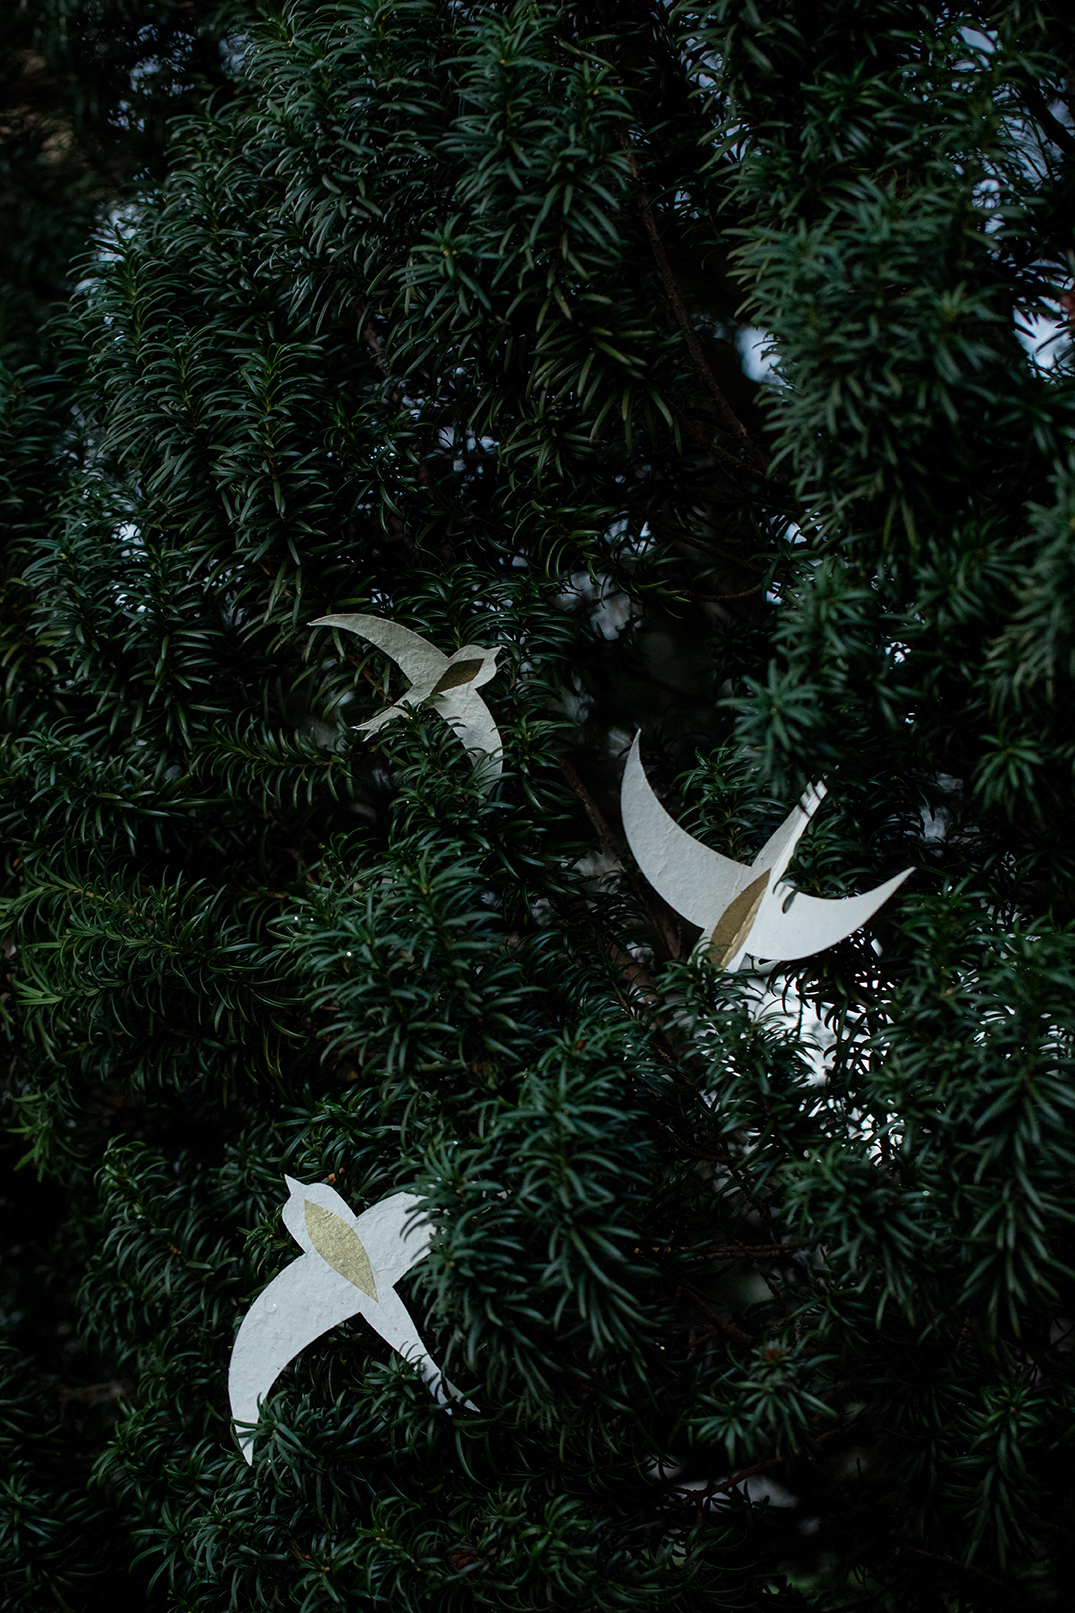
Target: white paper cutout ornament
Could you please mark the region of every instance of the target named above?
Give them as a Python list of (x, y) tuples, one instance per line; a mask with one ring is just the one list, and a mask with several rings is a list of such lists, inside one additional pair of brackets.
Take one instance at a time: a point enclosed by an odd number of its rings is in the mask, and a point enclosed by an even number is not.
[(798, 892), (782, 878), (798, 841), (827, 791), (822, 783), (811, 785), (749, 866), (726, 858), (690, 836), (665, 810), (649, 785), (640, 757), (640, 737), (637, 733), (628, 756), (621, 788), (621, 810), (626, 837), (639, 868), (656, 891), (687, 920), (704, 930), (698, 944), (720, 968), (735, 970), (747, 954), (763, 962), (791, 961), (810, 956), (846, 938), (868, 921), (913, 871), (909, 868), (869, 892), (843, 899), (821, 899)]
[(397, 623), (361, 614), (319, 617), (308, 625), (344, 629), (364, 638), (389, 655), (412, 684), (400, 700), (370, 720), (356, 726), (356, 731), (374, 734), (389, 721), (428, 701), (452, 728), (467, 752), (479, 752), (488, 762), (477, 760), (490, 786), (502, 771), (502, 740), (491, 713), (476, 689), (494, 677), (499, 650), (468, 643), (448, 657), (419, 635)]
[[(358, 1313), (401, 1355), (418, 1370), (439, 1402), (459, 1398), (427, 1351), (407, 1308), (393, 1287), (426, 1254), (431, 1234), (429, 1225), (408, 1226), (422, 1200), (407, 1191), (390, 1196), (356, 1217), (341, 1197), (327, 1183), (303, 1184), (285, 1176), (290, 1196), (282, 1212), (283, 1221), (304, 1252), (262, 1291), (243, 1318), (233, 1348), (229, 1371), (229, 1399), (235, 1424), (257, 1424), (261, 1403), (284, 1367), (313, 1340)], [(252, 1463), (253, 1432), (236, 1426), (236, 1434), (246, 1462)]]

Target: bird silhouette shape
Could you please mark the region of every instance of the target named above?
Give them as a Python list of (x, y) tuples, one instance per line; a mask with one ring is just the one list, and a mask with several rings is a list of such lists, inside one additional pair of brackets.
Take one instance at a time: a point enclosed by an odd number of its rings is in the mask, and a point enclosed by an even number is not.
[(845, 938), (866, 923), (912, 872), (910, 868), (860, 896), (825, 900), (798, 892), (782, 878), (801, 836), (827, 792), (823, 783), (812, 785), (749, 866), (724, 857), (689, 835), (665, 810), (650, 787), (640, 756), (640, 734), (636, 734), (628, 756), (621, 788), (621, 810), (626, 837), (639, 868), (656, 891), (687, 920), (704, 930), (698, 944), (719, 968), (735, 970), (747, 954), (764, 962), (792, 961), (810, 956)]
[(489, 710), (477, 690), (495, 675), (498, 649), (468, 643), (447, 657), (426, 639), (395, 622), (360, 614), (322, 616), (308, 625), (340, 628), (364, 638), (385, 652), (412, 682), (402, 698), (367, 722), (355, 726), (357, 731), (372, 735), (390, 721), (428, 701), (453, 729), (465, 750), (479, 753), (487, 761), (478, 761), (488, 788), (502, 772), (502, 738)]
[(303, 1184), (285, 1175), (290, 1196), (282, 1211), (283, 1222), (304, 1251), (261, 1292), (243, 1318), (233, 1347), (229, 1371), (229, 1397), (238, 1440), (246, 1462), (252, 1463), (253, 1428), (259, 1419), (261, 1403), (284, 1367), (313, 1340), (356, 1314), (361, 1314), (392, 1347), (419, 1371), (440, 1403), (460, 1397), (425, 1349), (411, 1315), (393, 1287), (427, 1253), (431, 1232), (428, 1225), (415, 1225), (415, 1214), (423, 1200), (405, 1191), (384, 1199), (357, 1217), (328, 1183)]

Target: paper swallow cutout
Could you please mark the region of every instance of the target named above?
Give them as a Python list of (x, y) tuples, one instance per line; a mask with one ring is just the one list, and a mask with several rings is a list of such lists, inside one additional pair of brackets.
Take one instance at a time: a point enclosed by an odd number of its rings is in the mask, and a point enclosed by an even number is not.
[(790, 961), (810, 956), (845, 938), (866, 923), (912, 872), (910, 868), (862, 895), (841, 899), (821, 899), (798, 892), (782, 879), (798, 841), (827, 792), (823, 783), (812, 785), (749, 866), (724, 857), (687, 834), (664, 809), (649, 784), (640, 758), (640, 737), (637, 733), (628, 756), (621, 789), (621, 810), (626, 837), (639, 868), (656, 891), (686, 919), (704, 930), (699, 942), (719, 968), (736, 969), (746, 954), (765, 962)]
[[(262, 1402), (282, 1370), (300, 1351), (328, 1330), (358, 1313), (400, 1354), (419, 1371), (440, 1403), (459, 1396), (427, 1352), (409, 1312), (393, 1287), (427, 1252), (431, 1231), (428, 1225), (408, 1226), (422, 1200), (405, 1191), (384, 1199), (356, 1218), (343, 1199), (326, 1183), (304, 1184), (285, 1176), (290, 1196), (282, 1212), (283, 1221), (304, 1252), (264, 1289), (243, 1318), (233, 1348), (229, 1371), (229, 1397), (235, 1424), (256, 1424)], [(252, 1463), (253, 1430), (235, 1428), (246, 1462)]]
[(373, 734), (394, 718), (427, 702), (451, 725), (466, 750), (480, 752), (493, 763), (486, 773), (490, 785), (502, 772), (502, 740), (491, 713), (476, 689), (494, 677), (499, 650), (467, 643), (449, 658), (421, 636), (394, 622), (362, 614), (324, 616), (308, 625), (342, 628), (368, 640), (390, 656), (412, 683), (401, 699), (372, 719), (357, 726), (356, 731)]

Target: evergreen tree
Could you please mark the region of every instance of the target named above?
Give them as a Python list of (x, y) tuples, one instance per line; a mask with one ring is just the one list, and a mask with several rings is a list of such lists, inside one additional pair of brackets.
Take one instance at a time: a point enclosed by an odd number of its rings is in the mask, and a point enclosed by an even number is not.
[(228, 29), (240, 30), (245, 11), (231, 0), (11, 0), (0, 15), (0, 354), (11, 368), (40, 357), (41, 323), (70, 295), (72, 261), (84, 253), (94, 226), (111, 207), (122, 206), (147, 178), (160, 180), (167, 165), (168, 122), (193, 110), (209, 92), (224, 94), (230, 86), (226, 65)]
[[(941, 1610), (1063, 1606), (1072, 1574), (1075, 871), (1065, 833), (1071, 798), (1075, 494), (1069, 306), (1074, 36), (1058, 7), (719, 0), (710, 5), (301, 1), (245, 34), (234, 95), (186, 120), (162, 187), (118, 219), (62, 332), (67, 427), (56, 436), (56, 383), (10, 382), (4, 410), (4, 514), (17, 559), (4, 593), (5, 1024), (11, 1125), (39, 1176), (25, 1212), (39, 1249), (38, 1288), (7, 1291), (0, 1579), (4, 1608), (730, 1609)], [(435, 1355), (473, 1404), (448, 1412), (360, 1319), (306, 1348), (266, 1402), (248, 1469), (229, 1423), (226, 1364), (243, 1311), (296, 1251), (279, 1218), (284, 1175), (332, 1183), (357, 1212), (401, 1187), (421, 1193), (436, 1235), (401, 1289)], [(802, 890), (842, 896), (914, 864), (913, 878), (863, 933), (766, 979), (717, 971), (634, 867), (617, 825), (618, 766), (635, 726), (671, 810), (712, 847), (748, 861), (811, 778), (831, 790), (792, 866)], [(381, 653), (309, 622), (348, 609), (394, 618), (440, 646), (499, 645), (499, 676), (484, 689), (505, 738), (505, 774), (489, 789), (430, 709), (366, 737), (353, 731), (403, 689)], [(742, 375), (738, 351), (760, 329), (776, 359), (762, 386)]]

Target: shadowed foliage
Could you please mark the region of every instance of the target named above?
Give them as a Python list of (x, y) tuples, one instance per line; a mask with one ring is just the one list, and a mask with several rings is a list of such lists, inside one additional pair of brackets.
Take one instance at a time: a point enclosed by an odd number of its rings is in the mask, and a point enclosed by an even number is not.
[[(876, 1609), (907, 1613), (1064, 1606), (1071, 1577), (1075, 1163), (1075, 877), (1071, 849), (1072, 563), (1071, 26), (1047, 7), (717, 0), (713, 5), (305, 1), (255, 14), (132, 10), (113, 63), (129, 79), (152, 25), (188, 52), (171, 146), (108, 146), (118, 196), (70, 306), (46, 328), (53, 369), (6, 371), (3, 401), (3, 923), (8, 1146), (25, 1154), (5, 1229), (0, 1608), (512, 1610)], [(399, 1188), (424, 1196), (434, 1243), (400, 1287), (433, 1353), (472, 1403), (448, 1413), (359, 1318), (312, 1344), (276, 1382), (247, 1468), (228, 1422), (227, 1359), (244, 1309), (298, 1250), (279, 1220), (285, 1175), (332, 1183), (357, 1212)], [(830, 788), (791, 869), (802, 890), (845, 896), (913, 865), (914, 875), (864, 933), (778, 972), (720, 975), (633, 865), (617, 817), (619, 768), (636, 727), (654, 784), (693, 835), (750, 861), (809, 779)], [(499, 645), (498, 675), (482, 689), (504, 737), (504, 776), (488, 789), (434, 710), (356, 734), (405, 684), (380, 651), (310, 620), (350, 610), (394, 618), (439, 646)], [(78, 158), (87, 206), (101, 222), (95, 160)]]

